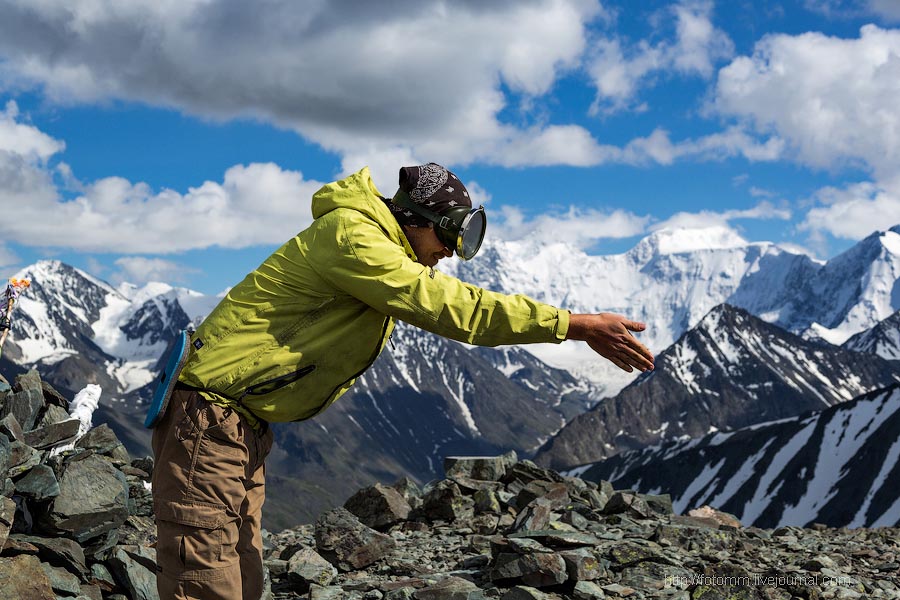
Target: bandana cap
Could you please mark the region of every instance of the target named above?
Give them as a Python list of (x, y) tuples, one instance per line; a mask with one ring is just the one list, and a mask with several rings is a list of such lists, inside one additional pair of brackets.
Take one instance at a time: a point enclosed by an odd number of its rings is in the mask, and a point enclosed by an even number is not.
[[(468, 192), (460, 180), (451, 172), (436, 163), (429, 163), (424, 165), (401, 168), (399, 174), (399, 188), (407, 193), (412, 201), (440, 215), (449, 208), (457, 206), (471, 207), (472, 203)], [(430, 223), (428, 219), (388, 201), (388, 206), (400, 224), (415, 227), (426, 227)]]

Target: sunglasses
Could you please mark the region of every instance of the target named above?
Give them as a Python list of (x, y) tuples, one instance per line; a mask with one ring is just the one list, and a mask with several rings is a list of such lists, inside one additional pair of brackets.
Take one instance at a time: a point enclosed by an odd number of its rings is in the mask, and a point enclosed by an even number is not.
[(405, 191), (398, 190), (393, 199), (393, 203), (410, 210), (434, 223), (436, 233), (440, 241), (448, 248), (452, 248), (462, 260), (468, 260), (475, 256), (482, 244), (486, 229), (486, 216), (483, 206), (476, 208), (461, 206), (452, 207), (439, 214), (424, 207), (414, 202)]

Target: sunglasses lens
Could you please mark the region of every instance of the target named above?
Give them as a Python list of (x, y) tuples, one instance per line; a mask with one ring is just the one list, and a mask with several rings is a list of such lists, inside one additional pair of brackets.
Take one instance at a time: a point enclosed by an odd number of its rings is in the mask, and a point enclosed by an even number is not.
[(460, 246), (457, 250), (458, 255), (464, 260), (469, 260), (478, 252), (483, 240), (486, 228), (486, 220), (484, 210), (480, 208), (469, 213), (460, 232), (459, 241)]

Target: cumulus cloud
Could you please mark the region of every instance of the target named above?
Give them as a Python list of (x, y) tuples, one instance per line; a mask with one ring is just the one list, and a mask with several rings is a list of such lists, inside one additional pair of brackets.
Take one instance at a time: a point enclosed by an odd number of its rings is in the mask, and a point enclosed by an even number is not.
[(513, 206), (503, 204), (496, 213), (496, 220), (491, 223), (491, 235), (506, 240), (517, 240), (527, 237), (542, 243), (551, 243), (563, 240), (585, 250), (601, 239), (617, 239), (630, 237), (644, 233), (651, 220), (651, 216), (640, 216), (622, 209), (607, 211), (570, 207), (564, 212), (547, 212), (528, 219), (521, 210)]
[(748, 209), (736, 209), (718, 212), (714, 211), (680, 212), (673, 215), (664, 221), (654, 224), (652, 229), (656, 230), (665, 228), (674, 229), (682, 228), (691, 229), (714, 227), (723, 227), (730, 228), (732, 221), (749, 219), (756, 220), (767, 220), (771, 219), (786, 220), (791, 219), (791, 212), (784, 208), (778, 208), (769, 202), (764, 201)]
[(753, 55), (740, 57), (721, 70), (716, 87), (715, 105), (721, 113), (748, 121), (760, 133), (774, 133), (785, 142), (799, 162), (815, 167), (836, 168), (849, 165), (868, 169), (879, 179), (896, 173), (900, 164), (900, 51), (900, 30), (885, 30), (873, 25), (866, 25), (857, 39), (843, 39), (812, 32), (796, 36), (770, 35), (758, 42)]
[(0, 57), (0, 76), (8, 82), (40, 86), (48, 96), (62, 102), (90, 102), (115, 98), (166, 106), (209, 118), (245, 117), (264, 120), (296, 131), (325, 148), (350, 157), (362, 155), (366, 164), (381, 150), (402, 147), (415, 156), (456, 164), (470, 161), (480, 147), (506, 134), (497, 116), (507, 102), (503, 89), (533, 97), (547, 92), (561, 73), (577, 68), (586, 43), (586, 25), (604, 13), (595, 0), (536, 0), (482, 3), (433, 0), (424, 2), (362, 3), (352, 0), (303, 2), (271, 0), (262, 11), (255, 3), (139, 0), (124, 3), (113, 0), (75, 0), (61, 4), (20, 0), (0, 0)]
[(860, 239), (875, 231), (884, 229), (900, 223), (900, 180), (883, 185), (867, 182), (855, 183), (842, 188), (828, 187), (819, 191), (815, 198), (817, 205), (809, 210), (805, 218), (798, 228), (809, 233), (814, 242), (820, 241), (825, 233), (838, 238), (851, 239)]
[(126, 282), (139, 285), (155, 281), (166, 281), (172, 283), (181, 283), (190, 275), (199, 271), (164, 259), (134, 256), (118, 258), (114, 263), (118, 270), (112, 278), (115, 283)]
[(7, 207), (14, 218), (0, 219), (0, 234), (5, 240), (35, 247), (68, 248), (80, 251), (163, 254), (213, 246), (239, 248), (257, 244), (278, 244), (311, 222), (310, 197), (323, 184), (305, 179), (301, 172), (284, 170), (272, 163), (233, 166), (226, 171), (221, 182), (208, 181), (183, 193), (170, 190), (153, 190), (145, 183), (134, 183), (119, 177), (107, 177), (88, 183), (77, 182), (75, 196), (69, 198), (58, 189), (54, 175), (75, 181), (71, 171), (63, 165), (55, 167), (47, 162), (65, 145), (30, 125), (17, 122), (15, 105), (0, 114), (0, 206)]
[(27, 159), (35, 159), (43, 161), (64, 149), (64, 143), (49, 136), (33, 126), (18, 122), (19, 110), (16, 101), (9, 101), (0, 113), (0, 153), (15, 153)]
[(591, 112), (613, 112), (629, 108), (642, 111), (646, 105), (635, 101), (641, 88), (652, 84), (654, 78), (674, 72), (689, 76), (697, 76), (707, 79), (713, 75), (715, 63), (720, 60), (730, 58), (734, 51), (733, 43), (725, 32), (713, 25), (711, 18), (713, 3), (709, 1), (683, 1), (670, 8), (669, 17), (675, 21), (675, 35), (673, 40), (664, 40), (652, 45), (644, 40), (630, 46), (622, 38), (599, 38), (592, 47), (586, 67), (597, 89), (597, 95)]

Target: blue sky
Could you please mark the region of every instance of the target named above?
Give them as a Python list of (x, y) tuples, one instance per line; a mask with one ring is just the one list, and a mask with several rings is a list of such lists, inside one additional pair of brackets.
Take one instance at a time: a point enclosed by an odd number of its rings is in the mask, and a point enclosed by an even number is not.
[(862, 0), (619, 2), (540, 0), (497, 2), (287, 2), (69, 0), (65, 3), (0, 0), (0, 266), (10, 273), (40, 258), (59, 258), (114, 283), (160, 280), (215, 294), (237, 281), (279, 245), (310, 222), (309, 196), (323, 184), (369, 164), (383, 194), (394, 193), (397, 167), (435, 160), (451, 168), (487, 206), (492, 238), (565, 239), (592, 253), (622, 252), (658, 227), (730, 226), (749, 240), (793, 244), (826, 259), (871, 233), (900, 221), (900, 0)]

